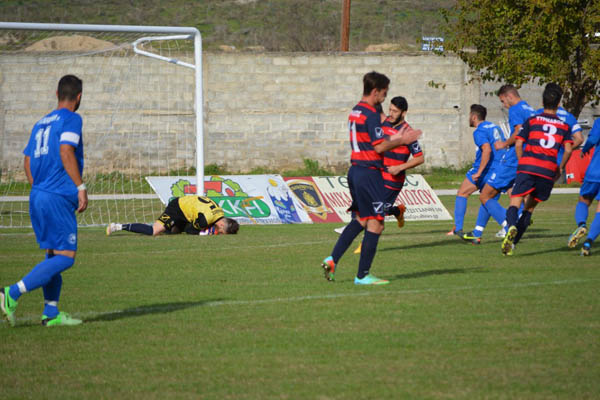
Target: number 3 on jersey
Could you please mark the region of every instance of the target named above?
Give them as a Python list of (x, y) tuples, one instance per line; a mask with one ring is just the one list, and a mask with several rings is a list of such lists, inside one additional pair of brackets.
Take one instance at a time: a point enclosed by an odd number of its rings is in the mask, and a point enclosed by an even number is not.
[(554, 137), (554, 135), (557, 131), (557, 130), (556, 126), (548, 124), (544, 124), (542, 128), (547, 139), (540, 139), (539, 143), (541, 147), (549, 149), (549, 148), (553, 148), (556, 143), (556, 141)]
[(50, 133), (51, 126), (49, 124), (45, 129), (41, 128), (36, 132), (35, 137), (36, 145), (34, 153), (34, 158), (39, 158), (40, 156), (48, 154), (48, 144)]

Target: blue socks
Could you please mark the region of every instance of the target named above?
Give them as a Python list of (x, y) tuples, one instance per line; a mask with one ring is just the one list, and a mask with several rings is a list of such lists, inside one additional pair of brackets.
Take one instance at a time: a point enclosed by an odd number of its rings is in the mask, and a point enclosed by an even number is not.
[(333, 259), (334, 263), (338, 263), (339, 259), (340, 259), (356, 237), (360, 234), (364, 228), (362, 226), (355, 218), (346, 226), (335, 245), (331, 255)]
[(463, 229), (464, 222), (464, 218), (466, 213), (467, 205), (467, 197), (457, 196), (456, 195), (454, 212), (455, 224), (455, 231), (459, 231)]
[(476, 237), (481, 237), (484, 230), (490, 217), (490, 215), (488, 211), (484, 205), (481, 205), (478, 214), (474, 230), (473, 231), (473, 235)]
[(150, 225), (138, 223), (132, 223), (130, 224), (123, 224), (122, 226), (123, 230), (137, 233), (141, 233), (147, 235), (153, 235), (153, 227)]
[(58, 306), (62, 284), (62, 278), (61, 274), (57, 274), (52, 277), (50, 281), (43, 287), (44, 301), (44, 309), (43, 314), (47, 317), (52, 318), (56, 317), (59, 313)]
[[(15, 284), (10, 286), (10, 296), (16, 301), (24, 293), (32, 291), (36, 289), (47, 285), (52, 282), (52, 285), (57, 285), (56, 281), (53, 281), (54, 277), (69, 268), (74, 264), (74, 259), (63, 255), (54, 255), (46, 259), (37, 265), (20, 281)], [(51, 285), (50, 296), (52, 297), (56, 290), (53, 291)], [(58, 292), (60, 292), (60, 288), (59, 286)]]
[(361, 279), (368, 275), (375, 255), (380, 235), (366, 230), (362, 243), (361, 252), (357, 277)]
[(588, 215), (588, 209), (589, 207), (586, 203), (579, 201), (576, 206), (575, 213), (575, 222), (576, 222), (578, 226), (585, 225), (587, 221)]
[(486, 202), (485, 206), (489, 213), (500, 226), (506, 219), (506, 211), (498, 201), (498, 197), (493, 197), (495, 198), (490, 199)]
[(597, 212), (594, 217), (594, 219), (590, 227), (588, 234), (587, 239), (593, 241), (600, 235), (600, 212)]

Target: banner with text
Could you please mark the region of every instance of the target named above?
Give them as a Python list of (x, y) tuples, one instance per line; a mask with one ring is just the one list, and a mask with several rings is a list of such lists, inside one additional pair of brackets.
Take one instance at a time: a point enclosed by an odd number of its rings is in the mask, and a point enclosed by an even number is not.
[[(224, 211), (226, 217), (234, 218), (241, 224), (311, 223), (312, 222), (301, 203), (291, 193), (280, 175), (229, 175), (225, 176), (206, 176), (204, 184), (206, 195), (215, 201)], [(150, 176), (145, 178), (165, 205), (174, 198), (183, 196), (196, 194), (196, 177), (183, 176), (167, 177)]]

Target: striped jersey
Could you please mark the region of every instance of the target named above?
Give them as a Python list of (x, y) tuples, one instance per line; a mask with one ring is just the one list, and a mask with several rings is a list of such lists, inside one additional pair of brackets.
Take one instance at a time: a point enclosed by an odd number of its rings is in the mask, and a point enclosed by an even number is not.
[(592, 129), (589, 133), (587, 140), (582, 150), (583, 153), (586, 153), (590, 151), (592, 147), (596, 146), (595, 147), (594, 153), (590, 162), (586, 170), (584, 181), (595, 182), (600, 182), (600, 150), (598, 150), (598, 146), (600, 143), (600, 118), (596, 119)]
[(375, 151), (374, 146), (384, 141), (384, 134), (382, 129), (380, 115), (375, 108), (364, 102), (359, 102), (352, 110), (349, 116), (348, 123), (350, 136), (351, 154), (351, 161), (352, 165), (375, 169), (383, 169), (382, 155)]
[[(401, 190), (405, 180), (405, 171), (401, 171), (399, 174), (395, 175), (390, 174), (387, 170), (387, 167), (404, 164), (409, 160), (410, 156), (417, 157), (423, 155), (421, 147), (418, 141), (414, 141), (408, 145), (402, 145), (387, 151), (383, 155), (383, 161), (384, 169), (382, 169), (382, 176), (384, 181), (384, 185), (388, 188), (396, 190)], [(404, 125), (410, 127), (406, 121), (403, 122), (395, 128), (386, 120), (383, 124), (383, 131), (385, 135), (390, 136), (396, 134)]]
[(554, 114), (548, 114), (544, 113), (530, 118), (523, 125), (521, 130), (517, 136), (517, 140), (523, 140), (523, 154), (519, 161), (517, 169), (517, 173), (525, 173), (542, 177), (553, 180), (558, 168), (557, 156), (560, 148), (566, 143), (572, 141), (569, 125)]
[[(556, 114), (563, 122), (565, 122), (569, 125), (570, 129), (571, 136), (578, 132), (582, 132), (582, 127), (578, 122), (575, 116), (562, 107), (558, 107)], [(562, 156), (565, 150), (561, 147), (559, 151), (557, 162), (560, 163), (562, 159)], [(542, 114), (545, 109), (541, 108), (536, 110), (536, 114)]]
[(207, 197), (188, 195), (178, 198), (178, 205), (188, 221), (190, 222), (194, 229), (201, 230), (212, 225), (220, 219), (224, 217), (224, 210), (218, 206), (216, 202)]
[(30, 157), (30, 168), (33, 179), (33, 187), (48, 192), (68, 196), (78, 193), (77, 187), (64, 168), (60, 154), (60, 145), (68, 145), (73, 147), (80, 174), (82, 174), (84, 165), (84, 155), (82, 133), (82, 119), (80, 115), (65, 108), (61, 108), (53, 111), (37, 122), (33, 127), (29, 141), (23, 152), (24, 155)]

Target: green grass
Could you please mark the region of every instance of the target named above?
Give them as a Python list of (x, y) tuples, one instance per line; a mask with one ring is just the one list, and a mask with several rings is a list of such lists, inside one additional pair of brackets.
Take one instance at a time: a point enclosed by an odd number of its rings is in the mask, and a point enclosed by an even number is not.
[[(123, 232), (107, 238), (101, 228), (82, 228), (76, 266), (65, 273), (60, 308), (86, 321), (79, 327), (45, 329), (38, 324), (43, 300), (40, 291), (22, 296), (18, 310), (19, 325), (13, 329), (0, 322), (1, 392), (6, 399), (29, 398), (72, 399), (89, 398), (318, 399), (554, 399), (600, 398), (600, 267), (600, 252), (585, 259), (565, 245), (572, 228), (577, 195), (555, 195), (535, 211), (533, 224), (512, 258), (500, 255), (500, 240), (493, 237), (498, 228), (491, 222), (479, 247), (445, 236), (453, 222), (410, 222), (401, 230), (390, 223), (381, 239), (372, 272), (391, 281), (386, 287), (357, 287), (352, 283), (359, 257), (349, 251), (340, 262), (336, 283), (324, 281), (318, 264), (330, 252), (337, 238), (332, 224), (259, 226), (243, 226), (238, 236), (197, 237), (187, 236), (144, 237)], [(16, 281), (42, 258), (30, 230), (0, 229), (0, 280), (4, 285)], [(478, 198), (470, 197), (466, 228), (473, 225)], [(453, 196), (441, 198), (452, 213)]]

